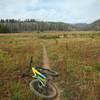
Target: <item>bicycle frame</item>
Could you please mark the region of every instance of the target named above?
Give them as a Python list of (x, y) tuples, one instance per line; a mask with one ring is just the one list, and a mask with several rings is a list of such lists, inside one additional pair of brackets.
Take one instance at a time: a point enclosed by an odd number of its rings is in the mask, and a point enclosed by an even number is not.
[(32, 71), (34, 75), (31, 77), (38, 79), (38, 80), (41, 84), (44, 88), (45, 87), (47, 82), (47, 77), (41, 73), (33, 67), (32, 66)]

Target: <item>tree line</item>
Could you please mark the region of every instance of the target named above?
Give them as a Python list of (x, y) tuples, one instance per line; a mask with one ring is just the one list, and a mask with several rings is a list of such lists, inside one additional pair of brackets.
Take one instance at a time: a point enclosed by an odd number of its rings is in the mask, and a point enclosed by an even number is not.
[(65, 23), (61, 22), (51, 22), (37, 21), (34, 19), (27, 19), (23, 21), (22, 20), (8, 19), (3, 20), (5, 19), (1, 19), (0, 22), (0, 33), (5, 33), (10, 32), (8, 33), (12, 32), (10, 33), (21, 32), (31, 32), (38, 31), (36, 32), (51, 31), (69, 31), (77, 29), (76, 28), (70, 24)]

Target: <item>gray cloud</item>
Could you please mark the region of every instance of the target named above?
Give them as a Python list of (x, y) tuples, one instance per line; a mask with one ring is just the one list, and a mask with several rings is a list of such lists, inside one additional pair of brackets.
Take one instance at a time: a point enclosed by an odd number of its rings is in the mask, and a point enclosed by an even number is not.
[(0, 1), (0, 18), (14, 18), (19, 19), (19, 18), (23, 19), (28, 18), (33, 18), (42, 20), (57, 21), (69, 22), (73, 23), (80, 22), (87, 22), (89, 23), (100, 18), (100, 10), (99, 12), (100, 6), (100, 1), (98, 0), (4, 0)]

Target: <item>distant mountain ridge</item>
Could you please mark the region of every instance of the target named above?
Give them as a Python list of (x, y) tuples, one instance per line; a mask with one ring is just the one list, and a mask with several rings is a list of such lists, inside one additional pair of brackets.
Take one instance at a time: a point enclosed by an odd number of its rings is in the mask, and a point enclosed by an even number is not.
[(72, 24), (78, 29), (76, 30), (89, 31), (93, 31), (91, 30), (96, 31), (100, 31), (100, 19), (98, 20), (97, 20), (89, 24), (85, 23), (80, 23)]
[(87, 30), (94, 31), (100, 31), (100, 19), (98, 20), (97, 20), (91, 23), (86, 25), (85, 27), (81, 27), (81, 30), (89, 31)]
[(90, 24), (90, 28), (91, 30), (95, 30), (99, 31), (100, 29), (100, 19)]
[(78, 28), (82, 27), (85, 27), (89, 24), (85, 23), (77, 23), (72, 25), (76, 26), (74, 27), (80, 27)]

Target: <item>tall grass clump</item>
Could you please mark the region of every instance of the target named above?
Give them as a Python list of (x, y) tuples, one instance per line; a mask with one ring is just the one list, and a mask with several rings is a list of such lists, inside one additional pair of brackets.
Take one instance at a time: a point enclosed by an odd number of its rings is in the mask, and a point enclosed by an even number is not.
[(11, 83), (10, 86), (9, 93), (10, 91), (10, 100), (22, 100), (22, 88), (20, 83), (15, 81)]

